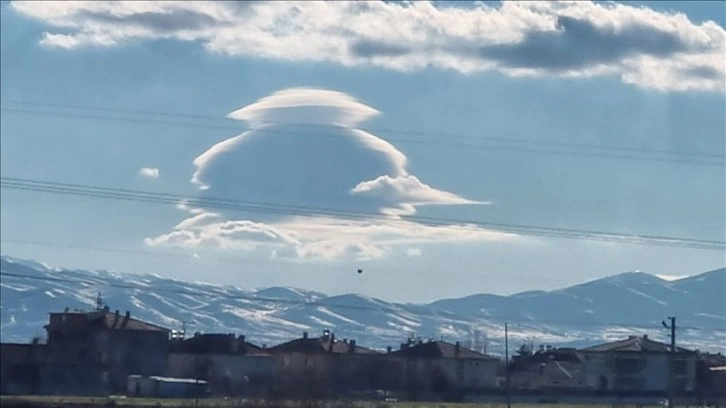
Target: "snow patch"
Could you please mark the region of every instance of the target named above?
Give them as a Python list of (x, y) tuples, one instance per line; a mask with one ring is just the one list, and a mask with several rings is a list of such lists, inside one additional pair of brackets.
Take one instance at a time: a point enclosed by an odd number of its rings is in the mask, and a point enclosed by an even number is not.
[(635, 289), (629, 287), (625, 287), (626, 290), (653, 301), (663, 306), (667, 306), (667, 303), (647, 294), (646, 294)]

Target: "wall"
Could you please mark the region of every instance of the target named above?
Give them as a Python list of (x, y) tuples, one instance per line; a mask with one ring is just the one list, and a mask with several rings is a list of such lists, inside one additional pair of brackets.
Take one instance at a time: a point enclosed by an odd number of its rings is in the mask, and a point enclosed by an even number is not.
[(385, 357), (388, 372), (385, 377), (388, 382), (384, 388), (392, 390), (406, 390), (414, 399), (418, 393), (436, 393), (440, 394), (455, 393), (467, 389), (494, 388), (497, 384), (497, 378), (498, 360), (473, 359), (435, 358)]
[(129, 376), (127, 380), (127, 388), (126, 395), (132, 397), (150, 397), (154, 395), (154, 384), (149, 378), (140, 376)]
[(275, 367), (275, 388), (277, 393), (281, 395), (292, 395), (304, 397), (322, 397), (331, 393), (330, 385), (335, 383), (335, 361), (333, 355), (325, 352), (314, 353), (294, 352), (279, 352), (274, 355)]
[(269, 382), (274, 374), (275, 366), (275, 361), (272, 356), (260, 355), (206, 354), (170, 353), (168, 360), (167, 376), (171, 377), (201, 379), (209, 381), (210, 390), (213, 394), (222, 395), (235, 395), (259, 392), (261, 387)]
[(168, 336), (165, 332), (120, 330), (103, 330), (94, 333), (89, 358), (109, 368), (111, 385), (114, 390), (124, 390), (128, 375), (136, 374), (145, 376), (154, 375), (163, 375), (166, 371), (168, 348)]
[[(669, 353), (614, 352), (610, 353), (602, 352), (600, 353), (584, 353), (582, 358), (586, 382), (588, 386), (598, 390), (612, 390), (625, 391), (640, 390), (648, 392), (667, 392), (669, 385)], [(681, 354), (676, 357), (676, 365), (680, 365), (680, 372), (674, 373), (674, 381), (676, 388), (682, 391), (693, 391), (695, 387), (695, 380), (697, 356), (693, 354)]]
[(40, 373), (38, 365), (44, 358), (45, 354), (45, 346), (39, 344), (35, 345), (29, 344), (14, 344), (4, 343), (0, 345), (0, 392), (8, 394), (32, 394), (38, 392), (40, 385)]
[[(127, 388), (127, 378), (129, 374), (162, 375), (166, 369), (166, 364), (168, 349), (168, 332), (158, 331), (112, 329), (96, 326), (83, 314), (68, 314), (63, 321), (63, 315), (51, 315), (51, 323), (48, 327), (48, 366), (44, 375), (49, 384), (63, 382), (64, 386), (59, 388), (66, 393), (96, 394), (101, 393), (124, 393)], [(68, 365), (65, 373), (59, 373), (57, 366)]]

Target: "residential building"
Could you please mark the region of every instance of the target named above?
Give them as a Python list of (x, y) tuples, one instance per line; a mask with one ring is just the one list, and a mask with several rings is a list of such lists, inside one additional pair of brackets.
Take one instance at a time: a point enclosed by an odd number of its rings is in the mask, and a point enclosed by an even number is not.
[(510, 388), (516, 390), (559, 391), (566, 391), (581, 390), (589, 388), (586, 383), (584, 368), (575, 349), (569, 348), (552, 348), (543, 346), (537, 352), (517, 355), (512, 358), (509, 368), (509, 374)]
[(301, 395), (322, 396), (339, 393), (344, 389), (359, 388), (368, 388), (373, 379), (375, 360), (371, 358), (377, 355), (376, 351), (357, 345), (355, 340), (339, 340), (335, 338), (335, 334), (326, 330), (321, 337), (309, 337), (307, 332), (303, 332), (303, 337), (279, 345), (266, 350), (275, 356), (278, 385), (286, 393)]
[(410, 393), (433, 393), (441, 395), (449, 393), (459, 393), (469, 390), (478, 390), (497, 387), (497, 371), (499, 362), (497, 358), (473, 351), (462, 347), (458, 341), (454, 344), (442, 341), (410, 341), (402, 344), (399, 350), (387, 354), (388, 366), (386, 370), (389, 389), (406, 390)]
[(693, 392), (696, 387), (696, 369), (699, 356), (696, 352), (678, 347), (675, 352), (671, 355), (670, 345), (649, 339), (646, 335), (641, 337), (631, 336), (623, 340), (603, 344), (579, 350), (578, 354), (584, 365), (586, 384), (596, 390), (604, 391), (665, 393), (669, 388), (670, 362), (673, 357), (673, 386), (676, 393)]
[(169, 335), (169, 330), (131, 317), (130, 312), (121, 315), (118, 311), (112, 312), (106, 307), (89, 312), (82, 311), (50, 313), (49, 324), (45, 326), (47, 333), (47, 355), (43, 365), (43, 383), (55, 387), (55, 394), (103, 394), (125, 391), (128, 374), (151, 375), (162, 375), (166, 369)]
[(161, 327), (132, 318), (128, 311), (122, 316), (118, 311), (112, 312), (107, 307), (89, 312), (65, 310), (61, 313), (49, 313), (49, 323), (45, 326), (48, 340), (43, 345), (37, 338), (30, 344), (2, 344), (0, 363), (0, 390), (7, 393), (67, 395), (102, 395), (125, 392), (128, 374), (155, 375), (163, 374), (166, 368), (169, 331)]
[(193, 338), (172, 341), (168, 361), (167, 375), (171, 377), (190, 378), (206, 380), (209, 384), (210, 392), (214, 395), (251, 395), (264, 393), (271, 382), (274, 374), (275, 364), (273, 356), (266, 351), (246, 341), (244, 336), (237, 337), (233, 334), (195, 334)]

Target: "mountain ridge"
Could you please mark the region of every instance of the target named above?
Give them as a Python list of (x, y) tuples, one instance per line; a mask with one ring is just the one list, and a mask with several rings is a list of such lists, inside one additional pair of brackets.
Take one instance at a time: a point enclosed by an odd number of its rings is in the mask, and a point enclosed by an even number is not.
[(328, 295), (321, 292), (297, 288), (277, 287), (251, 289), (166, 278), (156, 275), (54, 268), (43, 263), (2, 256), (2, 316), (0, 323), (2, 341), (24, 342), (41, 332), (48, 312), (65, 308), (86, 309), (95, 307), (96, 294), (100, 291), (112, 309), (126, 309), (139, 318), (177, 330), (183, 321), (190, 323), (191, 331), (241, 333), (260, 344), (273, 344), (297, 337), (304, 331), (334, 330), (340, 337), (355, 338), (362, 344), (381, 349), (402, 342), (408, 335), (472, 342), (475, 330), (483, 333), (490, 351), (499, 353), (502, 343), (503, 322), (509, 322), (512, 339), (516, 342), (534, 338), (541, 342), (556, 345), (589, 345), (629, 334), (653, 333), (664, 337), (659, 321), (674, 313), (684, 329), (678, 340), (695, 348), (726, 351), (726, 310), (718, 305), (726, 304), (726, 267), (671, 281), (643, 272), (626, 272), (550, 291), (527, 291), (505, 296), (482, 293), (418, 304), (391, 302), (359, 294)]

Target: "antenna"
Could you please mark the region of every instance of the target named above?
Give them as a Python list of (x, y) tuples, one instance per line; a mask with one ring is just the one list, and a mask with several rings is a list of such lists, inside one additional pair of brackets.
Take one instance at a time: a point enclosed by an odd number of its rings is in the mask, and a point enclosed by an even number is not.
[(104, 306), (104, 302), (100, 292), (97, 293), (96, 306), (96, 310), (102, 310)]
[(192, 321), (178, 320), (181, 324), (181, 330), (179, 331), (173, 331), (172, 335), (172, 339), (175, 339), (184, 340), (186, 335), (187, 328), (187, 324), (190, 323), (192, 324), (196, 322)]

